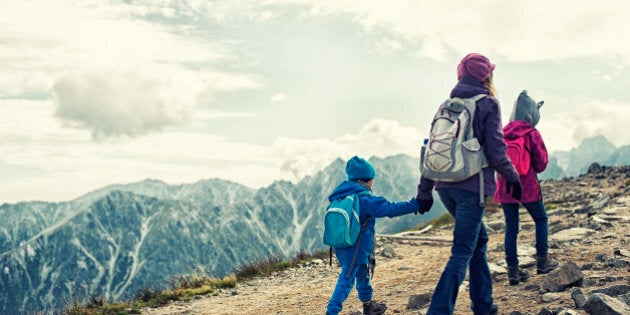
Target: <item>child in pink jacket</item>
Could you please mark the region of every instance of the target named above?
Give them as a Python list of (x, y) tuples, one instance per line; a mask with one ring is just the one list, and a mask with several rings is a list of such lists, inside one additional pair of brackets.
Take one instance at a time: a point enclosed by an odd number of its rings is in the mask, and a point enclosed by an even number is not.
[(522, 187), (522, 197), (518, 200), (514, 199), (507, 191), (505, 178), (498, 176), (497, 181), (497, 186), (493, 200), (501, 204), (506, 222), (504, 246), (510, 285), (514, 285), (526, 280), (530, 276), (527, 272), (519, 269), (517, 250), (517, 238), (519, 231), (519, 202), (523, 204), (535, 223), (537, 274), (545, 274), (557, 267), (558, 263), (548, 258), (548, 220), (537, 175), (545, 170), (548, 162), (548, 153), (541, 135), (535, 127), (540, 118), (539, 110), (543, 102), (536, 103), (527, 93), (527, 91), (522, 91), (518, 97), (509, 122), (504, 128), (504, 138), (506, 142), (517, 137), (524, 137), (525, 148), (529, 153), (531, 159), (530, 167), (526, 174), (519, 177)]

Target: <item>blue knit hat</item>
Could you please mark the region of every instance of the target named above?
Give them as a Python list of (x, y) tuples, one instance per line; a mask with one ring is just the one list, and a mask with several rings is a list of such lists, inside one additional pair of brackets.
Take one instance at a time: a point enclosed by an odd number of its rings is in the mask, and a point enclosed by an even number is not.
[(364, 159), (357, 156), (353, 156), (347, 163), (346, 168), (346, 173), (349, 181), (358, 180), (367, 180), (372, 179), (376, 176), (375, 170), (371, 163)]

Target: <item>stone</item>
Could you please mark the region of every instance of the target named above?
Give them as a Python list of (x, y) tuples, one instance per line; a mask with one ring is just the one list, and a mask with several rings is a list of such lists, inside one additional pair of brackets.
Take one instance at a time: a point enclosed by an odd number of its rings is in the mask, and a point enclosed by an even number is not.
[(607, 262), (612, 261), (612, 257), (607, 254), (602, 253), (598, 253), (595, 255), (595, 259), (598, 261), (603, 262)]
[(599, 217), (604, 220), (611, 221), (615, 221), (626, 222), (630, 221), (630, 217), (629, 216), (611, 215), (600, 215)]
[(596, 223), (606, 225), (612, 225), (612, 223), (603, 219), (596, 215), (591, 217), (591, 220)]
[(603, 173), (604, 169), (600, 164), (595, 162), (590, 165), (587, 171), (588, 174), (598, 174)]
[(408, 310), (418, 310), (423, 309), (428, 306), (431, 300), (432, 294), (433, 293), (422, 293), (424, 294), (415, 295), (411, 295), (408, 300), (408, 302), (406, 308)]
[(583, 280), (583, 276), (582, 272), (575, 262), (569, 261), (547, 275), (543, 282), (542, 289), (551, 292), (559, 292), (567, 288), (574, 286), (578, 284)]
[(384, 247), (380, 254), (380, 255), (384, 257), (391, 258), (396, 257), (397, 255), (395, 251), (393, 246), (389, 245), (388, 245)]
[(630, 292), (630, 285), (624, 284), (620, 284), (618, 285), (614, 285), (610, 287), (606, 288), (600, 289), (591, 290), (590, 292), (591, 294), (598, 293), (602, 293), (612, 297), (615, 297)]
[(496, 264), (492, 263), (488, 263), (489, 268), (491, 273), (491, 275), (505, 274), (507, 273), (507, 269), (506, 268)]
[(524, 245), (518, 245), (517, 250), (517, 254), (520, 256), (534, 256), (536, 255), (536, 251), (535, 247), (532, 246), (527, 244), (522, 244)]
[(597, 199), (591, 203), (591, 208), (594, 210), (598, 210), (604, 208), (610, 202), (610, 198), (607, 193), (606, 195), (605, 193), (598, 196), (598, 199)]
[(614, 259), (610, 265), (615, 268), (623, 268), (629, 266), (630, 266), (630, 261), (628, 260), (618, 259)]
[(536, 260), (534, 257), (530, 256), (519, 256), (518, 258), (519, 262), (519, 266), (522, 268), (525, 268), (530, 267), (535, 265), (536, 261)]
[(589, 235), (595, 231), (591, 229), (581, 228), (568, 228), (570, 229), (565, 229), (551, 235), (550, 238), (551, 240), (563, 242), (577, 240), (582, 240), (585, 236)]
[(583, 308), (588, 314), (595, 315), (625, 315), (630, 314), (630, 307), (619, 300), (601, 293), (593, 293), (587, 301)]
[(572, 293), (571, 291), (571, 296), (575, 304), (576, 308), (581, 309), (584, 305), (586, 303), (587, 299), (582, 290), (583, 289), (577, 288), (573, 288)]
[(630, 293), (625, 293), (627, 294), (623, 294), (616, 297), (617, 299), (630, 306)]
[(485, 223), (486, 227), (490, 227), (492, 230), (496, 231), (500, 231), (504, 229), (505, 227), (505, 220), (501, 219), (502, 220), (496, 220), (490, 221)]
[(604, 209), (601, 213), (605, 215), (618, 215), (619, 213), (619, 209), (617, 208), (606, 208), (608, 209)]
[(614, 251), (614, 255), (626, 257), (630, 258), (630, 251), (623, 249), (617, 249), (615, 250)]
[(559, 299), (560, 297), (557, 293), (549, 292), (544, 294), (543, 294), (541, 298), (543, 302), (547, 303), (555, 301)]

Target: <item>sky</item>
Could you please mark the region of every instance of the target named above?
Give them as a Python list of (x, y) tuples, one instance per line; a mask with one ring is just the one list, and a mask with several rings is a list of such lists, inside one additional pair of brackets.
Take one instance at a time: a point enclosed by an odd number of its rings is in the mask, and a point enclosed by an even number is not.
[(584, 139), (602, 134), (617, 147), (630, 144), (626, 126), (630, 116), (630, 20), (630, 2), (623, 0), (589, 1), (463, 1), (285, 0), (159, 0), (120, 1), (0, 0), (0, 204), (37, 200), (55, 202), (68, 201), (107, 185), (155, 179), (171, 184), (191, 183), (217, 177), (260, 189), (278, 180), (297, 181), (322, 169), (338, 158), (347, 159), (353, 155), (385, 157), (402, 153), (416, 157), (435, 110), (456, 83), (456, 65), (469, 52), (483, 53), (495, 63), (494, 79), (505, 125), (519, 92), (526, 89), (535, 100), (545, 100), (538, 127), (551, 153), (573, 149)]

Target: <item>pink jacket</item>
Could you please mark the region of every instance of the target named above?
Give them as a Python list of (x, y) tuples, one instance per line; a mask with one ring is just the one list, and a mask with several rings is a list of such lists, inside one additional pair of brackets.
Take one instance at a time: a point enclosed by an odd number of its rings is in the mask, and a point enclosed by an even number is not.
[[(532, 163), (529, 172), (525, 175), (520, 177), (522, 192), (521, 203), (529, 203), (543, 200), (539, 182), (536, 174), (544, 171), (548, 163), (548, 153), (541, 135), (530, 123), (522, 120), (517, 120), (509, 123), (504, 127), (504, 139), (511, 139), (525, 135), (525, 144), (531, 153)], [(497, 187), (494, 196), (494, 201), (500, 203), (518, 203), (519, 201), (514, 199), (506, 191), (506, 179), (502, 176), (498, 174), (497, 181)]]

